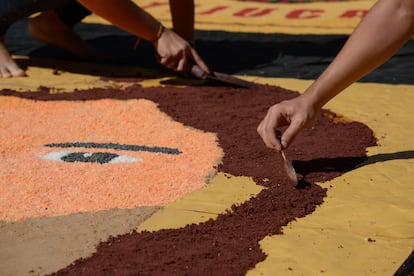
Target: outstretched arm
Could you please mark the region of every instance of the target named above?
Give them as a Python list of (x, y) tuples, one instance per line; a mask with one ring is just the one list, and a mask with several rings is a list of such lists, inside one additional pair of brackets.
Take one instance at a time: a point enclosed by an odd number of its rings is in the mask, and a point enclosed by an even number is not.
[[(161, 23), (148, 13), (142, 9), (130, 0), (78, 0), (81, 4), (106, 20), (130, 33), (147, 40), (152, 41), (160, 57), (161, 64), (176, 71), (184, 71), (190, 59), (199, 65), (205, 72), (209, 72), (208, 68), (194, 49), (190, 46), (188, 42), (171, 30), (167, 29), (160, 33), (160, 29)], [(157, 34), (161, 34), (160, 38)]]
[[(301, 95), (294, 99), (276, 104), (269, 108), (267, 115), (258, 127), (258, 132), (267, 146), (279, 150), (290, 145), (300, 130), (313, 121), (317, 112), (330, 100), (346, 88), (382, 64), (398, 51), (411, 37), (414, 33), (414, 0), (379, 0), (371, 9), (357, 27), (334, 60), (315, 82)], [(275, 136), (274, 130), (284, 125), (289, 125), (282, 137), (282, 146)]]

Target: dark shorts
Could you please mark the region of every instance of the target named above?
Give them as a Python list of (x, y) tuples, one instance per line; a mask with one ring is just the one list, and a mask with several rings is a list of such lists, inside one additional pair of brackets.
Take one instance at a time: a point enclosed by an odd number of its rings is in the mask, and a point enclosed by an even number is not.
[(37, 12), (48, 10), (61, 8), (69, 2), (69, 0), (0, 0), (0, 35), (4, 35), (8, 28), (14, 23), (19, 20), (27, 17)]
[(72, 27), (77, 23), (81, 21), (87, 16), (91, 14), (91, 12), (76, 1), (75, 0), (71, 0), (71, 1), (61, 8), (57, 9), (56, 8), (56, 12), (59, 17), (67, 26)]

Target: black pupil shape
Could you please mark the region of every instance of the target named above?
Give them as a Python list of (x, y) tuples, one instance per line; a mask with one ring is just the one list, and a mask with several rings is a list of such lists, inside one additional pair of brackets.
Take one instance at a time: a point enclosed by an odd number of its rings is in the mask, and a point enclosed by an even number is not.
[(76, 162), (95, 163), (99, 163), (101, 164), (108, 163), (115, 158), (119, 156), (119, 155), (111, 153), (103, 152), (90, 153), (82, 152), (77, 152), (75, 153), (71, 153), (61, 157), (61, 160), (67, 162)]

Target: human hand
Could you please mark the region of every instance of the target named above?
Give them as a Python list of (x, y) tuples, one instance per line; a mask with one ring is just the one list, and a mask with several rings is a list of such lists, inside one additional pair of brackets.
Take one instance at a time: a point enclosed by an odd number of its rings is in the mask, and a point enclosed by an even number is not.
[[(257, 131), (266, 145), (268, 147), (280, 151), (284, 148), (286, 148), (292, 143), (296, 136), (303, 128), (311, 123), (315, 118), (317, 111), (309, 102), (303, 94), (293, 99), (281, 102), (270, 107), (265, 117), (259, 125)], [(288, 127), (283, 134), (280, 140), (276, 137), (275, 129), (288, 125)]]
[(159, 62), (164, 66), (177, 72), (181, 72), (188, 71), (190, 65), (196, 63), (206, 74), (210, 74), (210, 70), (198, 54), (195, 49), (191, 47), (190, 43), (186, 41), (174, 32), (171, 30), (166, 28), (158, 40), (154, 42), (154, 46), (158, 54), (159, 58)]

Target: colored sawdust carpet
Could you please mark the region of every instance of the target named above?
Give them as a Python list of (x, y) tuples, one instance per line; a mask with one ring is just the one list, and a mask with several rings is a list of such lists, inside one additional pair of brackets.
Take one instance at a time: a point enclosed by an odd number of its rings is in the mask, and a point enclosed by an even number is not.
[[(84, 186), (93, 193), (77, 198), (81, 193), (70, 189), (66, 192), (62, 189), (75, 186), (67, 183), (58, 190), (57, 202), (52, 205), (53, 194), (45, 194), (48, 201), (41, 207), (53, 206), (52, 210), (67, 206), (61, 201), (70, 194), (67, 202), (78, 202), (74, 206), (78, 208), (86, 204), (85, 199), (94, 201), (103, 197), (105, 202), (116, 202), (117, 194), (123, 195), (115, 207), (121, 207), (130, 202), (130, 207), (142, 204), (139, 200), (143, 187), (138, 183), (148, 183), (143, 199), (156, 195), (150, 189), (159, 189), (168, 194), (170, 190), (158, 186), (176, 180), (192, 185), (193, 179), (186, 179), (176, 170), (163, 170), (167, 163), (185, 167), (182, 174), (193, 174), (203, 169), (195, 167), (197, 163), (212, 168), (218, 156), (207, 146), (207, 152), (202, 152), (200, 145), (212, 143), (214, 150), (214, 138), (202, 133), (217, 133), (218, 145), (223, 149), (224, 155), (216, 170), (234, 176), (250, 176), (257, 183), (266, 187), (258, 195), (239, 205), (234, 205), (225, 213), (213, 220), (172, 230), (136, 232), (115, 237), (99, 245), (96, 253), (56, 273), (60, 275), (138, 273), (158, 275), (176, 273), (207, 274), (214, 265), (216, 273), (225, 274), (231, 271), (236, 275), (244, 274), (265, 258), (258, 242), (267, 236), (282, 233), (281, 227), (298, 217), (302, 217), (314, 211), (317, 205), (322, 203), (327, 191), (314, 183), (327, 181), (353, 169), (366, 159), (366, 148), (376, 144), (372, 131), (363, 124), (338, 119), (336, 115), (328, 111), (322, 112), (314, 126), (306, 130), (287, 151), (300, 177), (298, 187), (293, 186), (285, 174), (280, 156), (269, 150), (261, 143), (253, 143), (257, 138), (256, 127), (265, 114), (269, 102), (276, 102), (295, 97), (297, 93), (273, 86), (264, 85), (254, 89), (249, 89), (211, 86), (189, 87), (155, 87), (143, 88), (137, 84), (121, 90), (100, 88), (70, 93), (51, 94), (47, 92), (4, 92), (8, 95), (26, 98), (22, 104), (34, 106), (25, 110), (46, 109), (43, 105), (58, 105), (56, 109), (65, 114), (74, 114), (76, 122), (82, 122), (81, 129), (75, 132), (69, 121), (52, 122), (59, 133), (64, 136), (40, 142), (38, 146), (26, 145), (37, 151), (44, 143), (74, 141), (69, 137), (77, 137), (77, 141), (120, 142), (119, 135), (126, 136), (122, 143), (131, 144), (135, 141), (148, 141), (148, 137), (140, 138), (142, 132), (151, 134), (155, 140), (151, 144), (178, 148), (192, 159), (211, 157), (192, 164), (162, 156), (163, 161), (155, 166), (160, 170), (151, 172), (153, 177), (142, 178), (136, 164), (109, 168), (102, 164), (85, 165), (81, 162), (74, 164), (61, 162), (46, 170), (68, 170), (71, 180)], [(143, 120), (142, 125), (136, 122), (142, 113), (153, 114), (145, 110), (144, 100), (155, 102), (160, 110), (179, 123), (197, 129), (200, 137), (189, 135), (186, 141), (177, 133), (177, 140), (173, 140), (174, 130), (156, 116), (149, 120)], [(103, 177), (110, 175), (111, 192), (99, 178), (90, 181), (90, 169)], [(64, 108), (64, 102), (75, 103), (81, 101), (81, 110), (70, 112)], [(65, 181), (65, 174), (59, 174), (54, 178), (43, 179), (40, 183)], [(20, 135), (32, 141), (23, 131), (24, 127), (16, 130), (14, 137)], [(97, 114), (99, 118), (88, 119), (82, 110)], [(25, 177), (30, 187), (36, 187), (37, 180), (32, 183)], [(8, 134), (15, 129), (10, 121)], [(204, 134), (211, 142), (200, 140)], [(117, 177), (111, 170), (116, 170), (121, 177)], [(164, 128), (168, 129), (167, 136), (163, 136)], [(39, 163), (51, 162), (42, 158)], [(24, 114), (35, 118), (36, 114)], [(156, 159), (147, 162), (157, 164)], [(127, 170), (127, 178), (121, 175)], [(168, 179), (161, 178), (165, 172)], [(149, 109), (155, 105), (147, 103)], [(56, 145), (60, 151), (63, 145)], [(192, 145), (196, 139), (198, 146)], [(44, 149), (39, 152), (44, 157)], [(15, 206), (13, 200), (9, 207)], [(18, 101), (12, 97), (9, 101)], [(39, 206), (33, 198), (34, 205)], [(160, 127), (156, 122), (165, 125)], [(47, 119), (40, 117), (40, 121)]]
[[(297, 96), (329, 63), (346, 40), (347, 36), (375, 1), (310, 1), (290, 4), (273, 1), (213, 1), (198, 1), (196, 6), (197, 50), (212, 69), (238, 75), (260, 83), (256, 89), (231, 88), (181, 78), (159, 69), (151, 45), (144, 42), (134, 51), (132, 46), (136, 38), (114, 28), (93, 14), (75, 28), (95, 48), (114, 55), (118, 64), (93, 64), (67, 60), (69, 55), (53, 47), (40, 44), (25, 32), (27, 21), (16, 23), (5, 38), (13, 54), (28, 56), (16, 60), (27, 70), (28, 78), (1, 80), (0, 101), (1, 146), (0, 153), (0, 275), (120, 275), (139, 274), (162, 275), (230, 275), (316, 275), (320, 273), (335, 275), (391, 275), (413, 249), (413, 150), (412, 105), (414, 101), (412, 70), (412, 40), (388, 62), (366, 77), (352, 87), (328, 104), (312, 127), (306, 129), (286, 152), (298, 173), (300, 185), (292, 186), (284, 171), (281, 156), (264, 147), (255, 129), (271, 104)], [(168, 1), (138, 1), (167, 26), (171, 26)]]

